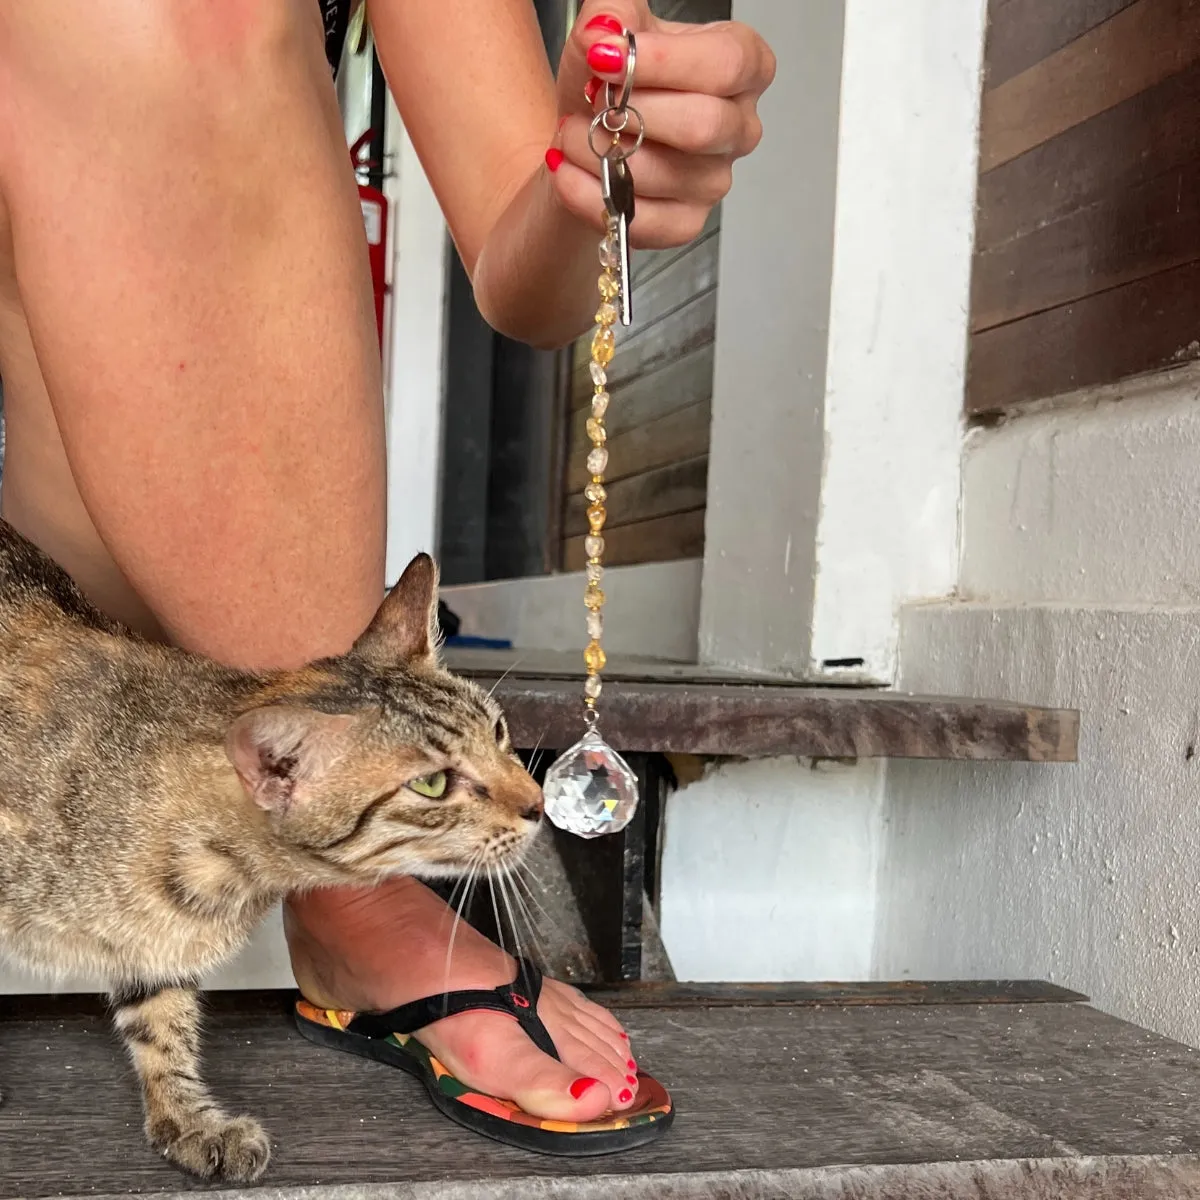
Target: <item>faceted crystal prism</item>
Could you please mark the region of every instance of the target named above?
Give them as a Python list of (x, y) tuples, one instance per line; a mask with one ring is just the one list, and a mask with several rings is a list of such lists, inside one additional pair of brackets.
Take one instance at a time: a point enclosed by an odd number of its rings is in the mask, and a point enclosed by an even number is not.
[(635, 775), (625, 762), (593, 729), (589, 731), (548, 769), (543, 786), (546, 816), (556, 827), (584, 838), (592, 838), (624, 829), (635, 814), (638, 802), (638, 787)]

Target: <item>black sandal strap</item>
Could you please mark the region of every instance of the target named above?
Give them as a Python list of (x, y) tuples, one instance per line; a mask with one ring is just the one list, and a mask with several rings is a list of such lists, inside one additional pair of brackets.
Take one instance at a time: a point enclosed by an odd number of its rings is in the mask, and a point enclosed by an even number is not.
[(537, 1014), (537, 1005), (542, 985), (542, 975), (537, 966), (525, 958), (518, 958), (515, 981), (491, 990), (471, 989), (429, 996), (381, 1013), (359, 1013), (347, 1028), (351, 1032), (374, 1038), (385, 1038), (391, 1034), (410, 1034), (443, 1018), (465, 1012), (484, 1010), (498, 1011), (515, 1018), (537, 1048), (557, 1059), (559, 1055), (546, 1027)]

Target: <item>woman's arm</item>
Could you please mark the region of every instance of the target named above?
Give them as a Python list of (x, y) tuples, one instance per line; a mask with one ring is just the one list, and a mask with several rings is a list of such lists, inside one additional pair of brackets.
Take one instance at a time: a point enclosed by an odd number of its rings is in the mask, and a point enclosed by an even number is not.
[[(639, 200), (632, 241), (641, 246), (680, 245), (695, 237), (712, 207), (729, 189), (732, 159), (751, 150), (760, 136), (754, 104), (774, 73), (774, 60), (762, 39), (742, 24), (688, 26), (656, 21), (643, 0), (585, 0), (554, 80), (550, 71), (531, 0), (371, 0), (369, 9), (381, 61), (406, 126), (446, 215), (451, 234), (475, 286), (476, 300), (485, 317), (503, 333), (539, 345), (562, 345), (587, 326), (595, 306), (596, 243), (603, 223), (598, 164), (586, 143), (593, 108), (585, 93), (591, 79), (623, 79), (625, 42), (614, 29), (631, 28), (639, 35), (635, 103), (647, 118), (648, 140), (632, 164)], [(611, 49), (603, 63), (593, 50), (599, 43)]]

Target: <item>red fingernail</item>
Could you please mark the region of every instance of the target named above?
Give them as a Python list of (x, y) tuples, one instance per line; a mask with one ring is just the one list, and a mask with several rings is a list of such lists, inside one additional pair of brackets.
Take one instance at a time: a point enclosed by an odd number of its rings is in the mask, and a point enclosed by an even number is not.
[(589, 105), (593, 105), (603, 81), (593, 76), (586, 85), (584, 90), (586, 99)]
[(552, 173), (557, 171), (563, 163), (565, 157), (562, 151), (552, 146), (546, 153), (545, 158), (546, 165)]
[(581, 1077), (573, 1082), (569, 1089), (571, 1096), (575, 1099), (579, 1099), (586, 1091), (599, 1082), (598, 1080), (588, 1077)]
[(602, 73), (615, 73), (620, 71), (624, 60), (623, 52), (614, 46), (603, 43), (597, 43), (590, 48), (587, 55), (587, 62), (593, 70)]
[(626, 1082), (632, 1085), (636, 1085), (638, 1081), (635, 1075), (626, 1075)]
[(618, 19), (608, 14), (600, 14), (593, 18), (586, 24), (585, 29), (589, 30), (602, 28), (610, 32), (620, 35), (624, 33), (624, 27)]
[(632, 1091), (625, 1089), (618, 1094), (618, 1102), (624, 1104), (632, 1100)]
[(627, 1069), (631, 1071), (636, 1071), (637, 1068), (635, 1060), (629, 1059), (627, 1062)]

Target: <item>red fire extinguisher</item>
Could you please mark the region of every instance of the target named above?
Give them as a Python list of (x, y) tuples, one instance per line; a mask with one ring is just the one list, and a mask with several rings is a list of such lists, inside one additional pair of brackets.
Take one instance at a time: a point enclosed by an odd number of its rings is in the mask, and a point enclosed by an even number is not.
[[(386, 275), (388, 233), (388, 200), (382, 191), (368, 183), (359, 181), (358, 188), (363, 220), (366, 233), (375, 304), (378, 336), (382, 352), (384, 299), (387, 292)], [(374, 130), (368, 129), (350, 147), (351, 161), (356, 171), (377, 164), (362, 157), (374, 135)]]

